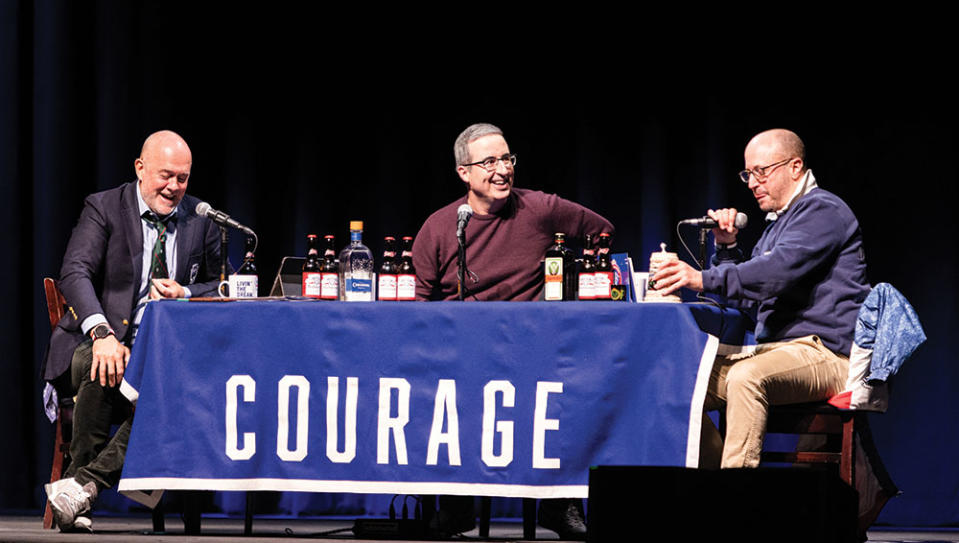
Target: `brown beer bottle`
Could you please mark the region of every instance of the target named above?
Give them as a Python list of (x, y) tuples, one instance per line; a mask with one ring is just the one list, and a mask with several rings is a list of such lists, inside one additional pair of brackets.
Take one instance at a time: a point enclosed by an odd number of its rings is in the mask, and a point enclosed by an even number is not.
[(395, 238), (391, 236), (384, 237), (384, 252), (383, 259), (378, 276), (378, 280), (377, 299), (385, 301), (397, 301), (397, 265), (395, 261)]
[(598, 259), (594, 276), (595, 278), (595, 299), (612, 300), (613, 271), (610, 256), (610, 233), (601, 233), (599, 237), (598, 252)]
[(593, 242), (592, 235), (586, 234), (584, 237), (584, 242), (582, 256), (582, 261), (578, 275), (578, 300), (595, 300), (595, 251), (593, 247)]
[(397, 299), (400, 301), (411, 301), (415, 300), (415, 285), (416, 281), (415, 270), (412, 260), (412, 253), (413, 237), (407, 236), (402, 237), (403, 247), (400, 264), (397, 271)]
[(317, 237), (314, 233), (307, 236), (308, 240), (308, 249), (305, 261), (302, 270), (302, 297), (320, 298), (321, 277), (320, 268), (320, 262), (317, 244)]
[(339, 283), (338, 266), (336, 261), (335, 236), (331, 235), (324, 236), (325, 244), (325, 250), (322, 262), (320, 266), (321, 272), (321, 287), (320, 298), (324, 300), (337, 300), (339, 295)]

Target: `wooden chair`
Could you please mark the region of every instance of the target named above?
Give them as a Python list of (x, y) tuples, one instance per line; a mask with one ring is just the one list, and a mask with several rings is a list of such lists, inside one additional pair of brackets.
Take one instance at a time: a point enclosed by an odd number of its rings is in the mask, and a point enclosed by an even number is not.
[[(55, 440), (50, 478), (50, 482), (52, 483), (62, 478), (62, 474), (69, 464), (69, 456), (70, 442), (72, 435), (73, 408), (74, 402), (73, 397), (59, 399), (57, 410), (57, 419), (55, 423)], [(44, 278), (43, 282), (51, 331), (54, 329), (67, 310), (65, 299), (52, 278)], [(49, 502), (47, 502), (43, 518), (43, 529), (53, 529), (53, 517)]]
[[(73, 426), (74, 397), (58, 398), (57, 417), (55, 424), (55, 439), (50, 479), (50, 483), (59, 480), (69, 465), (70, 459), (69, 455)], [(67, 305), (64, 297), (53, 278), (45, 277), (43, 281), (51, 332), (67, 311), (73, 311)], [(161, 501), (153, 510), (152, 515), (153, 528), (155, 532), (165, 532), (164, 512)], [(53, 516), (49, 501), (47, 501), (43, 518), (43, 529), (54, 529)]]
[(853, 410), (840, 410), (825, 402), (809, 403), (770, 407), (767, 423), (767, 433), (802, 435), (821, 435), (826, 436), (825, 450), (807, 451), (772, 451), (764, 449), (761, 454), (761, 462), (832, 465), (838, 466), (838, 475), (849, 485), (855, 487), (856, 434), (858, 428), (867, 424), (865, 413)]

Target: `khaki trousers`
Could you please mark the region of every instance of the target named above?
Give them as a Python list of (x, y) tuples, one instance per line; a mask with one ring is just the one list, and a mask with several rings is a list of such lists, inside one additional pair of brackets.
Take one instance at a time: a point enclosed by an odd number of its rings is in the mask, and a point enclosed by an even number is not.
[(848, 359), (834, 353), (825, 347), (816, 335), (783, 342), (762, 344), (750, 355), (736, 355), (717, 358), (711, 374), (704, 411), (726, 408), (726, 433), (724, 441), (709, 418), (704, 413), (703, 422), (701, 467), (717, 467), (728, 468), (757, 467), (765, 434), (768, 409), (769, 405), (781, 405), (824, 400), (843, 390), (848, 372)]

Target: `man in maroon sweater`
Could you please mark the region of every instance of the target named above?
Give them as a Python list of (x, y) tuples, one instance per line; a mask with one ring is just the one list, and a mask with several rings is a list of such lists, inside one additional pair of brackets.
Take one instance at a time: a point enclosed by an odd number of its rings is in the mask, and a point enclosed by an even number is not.
[[(544, 281), (542, 261), (557, 232), (565, 233), (568, 239), (581, 239), (585, 234), (614, 233), (613, 225), (603, 217), (580, 205), (551, 194), (513, 187), (516, 156), (511, 153), (501, 130), (490, 124), (481, 123), (469, 126), (458, 137), (454, 145), (457, 173), (466, 186), (466, 195), (432, 214), (417, 234), (413, 248), (413, 260), (416, 271), (416, 295), (419, 300), (457, 300), (458, 244), (455, 234), (458, 208), (466, 202), (474, 212), (465, 232), (467, 265), (474, 275), (466, 280), (466, 300), (499, 301), (527, 301), (540, 299)], [(586, 539), (586, 529), (580, 500), (568, 499), (541, 500), (538, 518), (539, 525), (558, 533), (562, 539)], [(442, 529), (452, 534), (470, 530), (476, 524), (471, 497), (441, 496), (438, 518)]]
[(563, 232), (568, 240), (581, 239), (584, 234), (614, 233), (613, 225), (603, 217), (580, 205), (551, 194), (513, 187), (516, 157), (511, 153), (500, 129), (490, 124), (481, 123), (470, 126), (459, 135), (454, 146), (457, 173), (466, 186), (466, 195), (432, 214), (417, 234), (413, 248), (413, 260), (417, 275), (416, 294), (419, 300), (457, 300), (458, 243), (454, 234), (458, 207), (467, 202), (474, 213), (466, 229), (466, 257), (468, 268), (476, 275), (466, 281), (466, 299), (489, 301), (525, 301), (539, 299), (543, 286), (542, 258), (553, 242), (555, 232)]

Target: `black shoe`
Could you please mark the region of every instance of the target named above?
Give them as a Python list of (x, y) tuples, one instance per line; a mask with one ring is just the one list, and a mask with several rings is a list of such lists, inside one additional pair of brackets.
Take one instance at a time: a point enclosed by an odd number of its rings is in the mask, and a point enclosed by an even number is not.
[(562, 540), (586, 541), (587, 530), (583, 513), (582, 501), (577, 499), (549, 499), (540, 501), (537, 521), (539, 526), (556, 532)]

